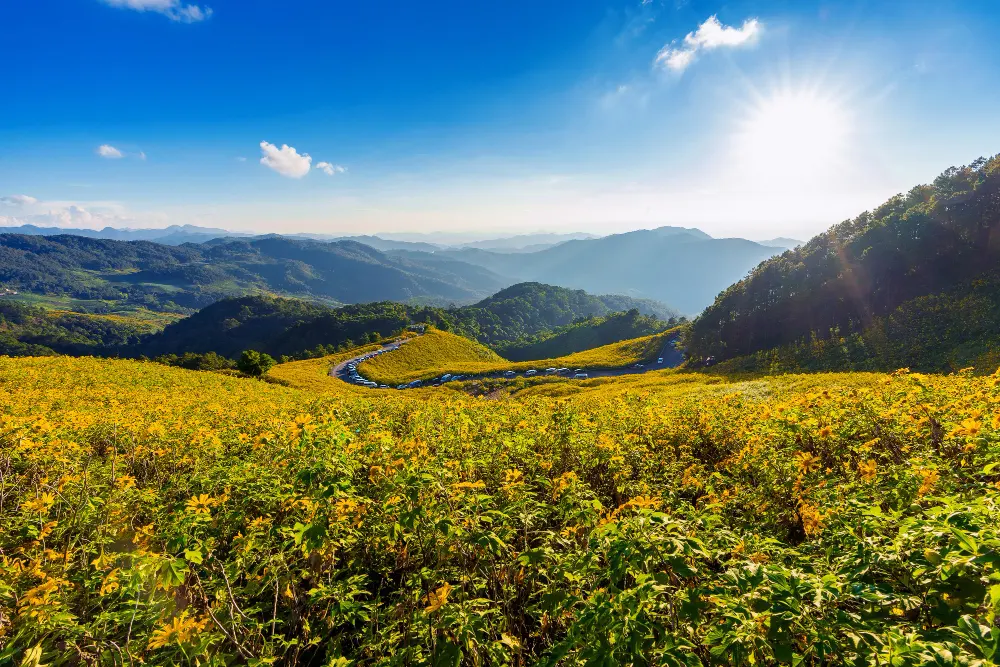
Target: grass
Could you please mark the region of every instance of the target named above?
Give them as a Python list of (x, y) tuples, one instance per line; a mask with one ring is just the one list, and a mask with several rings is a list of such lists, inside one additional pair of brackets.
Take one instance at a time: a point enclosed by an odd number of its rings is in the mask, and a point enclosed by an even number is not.
[(427, 380), (446, 373), (468, 375), (490, 374), (508, 370), (521, 371), (551, 367), (594, 369), (612, 369), (628, 367), (636, 363), (653, 361), (666, 343), (677, 335), (677, 328), (655, 335), (620, 342), (558, 358), (519, 362), (511, 362), (473, 341), (445, 332), (429, 329), (427, 333), (402, 346), (399, 350), (365, 362), (358, 368), (362, 375), (376, 382), (392, 386), (416, 380)]
[(317, 358), (279, 364), (271, 369), (268, 375), (291, 387), (306, 390), (319, 395), (337, 395), (352, 391), (369, 391), (352, 385), (330, 375), (331, 368), (344, 361), (380, 348), (381, 344), (371, 344), (355, 348), (349, 351)]
[(365, 377), (377, 383), (393, 386), (416, 379), (423, 379), (439, 375), (447, 369), (456, 368), (493, 368), (504, 364), (505, 360), (487, 347), (466, 338), (428, 327), (424, 334), (405, 343), (397, 350), (364, 362), (359, 367), (359, 372)]

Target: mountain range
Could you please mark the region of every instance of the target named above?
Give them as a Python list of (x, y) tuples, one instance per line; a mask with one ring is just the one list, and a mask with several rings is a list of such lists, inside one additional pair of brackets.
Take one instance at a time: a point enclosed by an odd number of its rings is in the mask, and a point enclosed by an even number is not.
[(566, 235), (532, 235), (472, 243), (469, 247), (444, 247), (421, 241), (389, 240), (371, 235), (329, 241), (275, 235), (235, 237), (224, 230), (176, 225), (162, 230), (59, 230), (72, 233), (53, 234), (51, 228), (19, 227), (31, 234), (0, 234), (0, 287), (80, 299), (118, 301), (163, 310), (189, 312), (222, 297), (261, 292), (300, 297), (334, 305), (388, 300), (429, 304), (468, 304), (519, 282), (538, 282), (607, 294), (620, 294), (663, 302), (685, 314), (695, 314), (710, 303), (718, 292), (746, 275), (754, 266), (785, 249), (741, 239), (716, 239), (694, 228), (664, 227), (593, 238), (562, 238)]
[[(601, 293), (616, 293), (661, 301), (687, 314), (695, 314), (711, 302), (719, 292), (745, 276), (755, 265), (784, 250), (742, 239), (716, 239), (699, 230), (676, 227), (662, 227), (651, 230), (640, 230), (593, 239), (568, 241), (536, 252), (514, 254), (471, 248), (438, 251), (435, 256), (446, 257), (478, 266), (517, 282), (534, 281)], [(409, 251), (392, 251), (394, 255), (416, 261), (431, 261), (420, 254)]]

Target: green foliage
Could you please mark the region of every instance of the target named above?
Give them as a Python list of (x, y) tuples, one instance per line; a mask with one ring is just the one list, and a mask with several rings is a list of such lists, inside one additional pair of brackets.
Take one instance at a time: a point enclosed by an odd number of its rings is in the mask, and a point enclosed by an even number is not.
[(556, 358), (629, 339), (639, 338), (661, 332), (677, 323), (677, 319), (663, 321), (654, 316), (642, 315), (636, 308), (626, 312), (613, 314), (605, 317), (591, 317), (580, 319), (569, 325), (539, 335), (525, 342), (501, 345), (497, 349), (502, 356), (514, 361), (545, 359)]
[(619, 311), (636, 310), (644, 314), (662, 318), (676, 316), (672, 310), (654, 302), (633, 299), (623, 296), (593, 296), (581, 290), (574, 290), (537, 283), (522, 283), (505, 289), (474, 305), (448, 312), (454, 322), (452, 330), (496, 349), (536, 343), (539, 336), (589, 317), (605, 317)]
[[(336, 309), (303, 301), (266, 296), (250, 296), (221, 300), (145, 339), (130, 352), (134, 355), (157, 356), (172, 354), (216, 352), (231, 359), (245, 349), (257, 349), (273, 355), (301, 359), (326, 355), (353, 346), (354, 341), (371, 342), (397, 335), (412, 324), (427, 323), (442, 331), (451, 331), (490, 346), (512, 345), (516, 341), (539, 342), (540, 337), (557, 328), (594, 315), (607, 316), (610, 312), (604, 301), (619, 305), (629, 302), (627, 297), (594, 297), (583, 292), (536, 284), (525, 284), (511, 287), (473, 306), (446, 309), (389, 302), (348, 305)], [(663, 329), (651, 317), (637, 314), (610, 321), (593, 323), (599, 329), (590, 339), (598, 345), (636, 336)], [(569, 335), (575, 340), (562, 346), (581, 350), (587, 336)]]
[(246, 350), (242, 354), (237, 362), (236, 367), (240, 372), (252, 377), (262, 377), (277, 363), (270, 355), (253, 350)]
[(905, 195), (897, 195), (873, 211), (836, 226), (799, 247), (761, 264), (746, 278), (725, 291), (693, 324), (688, 343), (689, 352), (696, 357), (732, 358), (810, 340), (859, 334), (890, 315), (901, 305), (926, 295), (943, 293), (995, 269), (1000, 252), (1000, 156), (945, 171), (931, 185), (917, 186)]
[(182, 355), (164, 355), (153, 359), (158, 363), (183, 368), (190, 370), (209, 371), (227, 370), (237, 368), (237, 362), (213, 352), (203, 354), (187, 352)]
[(0, 298), (0, 354), (12, 356), (42, 356), (56, 354), (89, 355), (101, 354), (110, 355), (126, 352), (144, 336), (150, 333), (156, 325), (129, 317), (91, 315), (46, 310), (25, 305), (8, 299)]
[(612, 382), (571, 398), (484, 401), (438, 390), (367, 392), (346, 385), (332, 398), (216, 374), (196, 374), (135, 362), (63, 358), (0, 360), (0, 384), (19, 390), (0, 393), (0, 469), (4, 474), (0, 524), (0, 660), (13, 664), (114, 664), (124, 655), (144, 664), (433, 665), (819, 665), (996, 667), (1000, 640), (1000, 419), (992, 418), (1000, 393), (998, 378), (852, 374), (796, 376), (737, 383), (677, 373), (640, 378), (644, 390)]
[(270, 237), (247, 239), (219, 239), (201, 244), (172, 246), (146, 241), (127, 242), (67, 235), (47, 236), (0, 234), (0, 284), (24, 292), (110, 302), (173, 312), (191, 312), (221, 298), (263, 292), (287, 294), (333, 304), (386, 300), (409, 301), (415, 299), (439, 303), (468, 303), (500, 289), (508, 281), (476, 267), (456, 262), (446, 270), (425, 262), (400, 259), (352, 241), (322, 242)]
[(863, 331), (845, 335), (834, 329), (825, 337), (814, 336), (809, 340), (728, 360), (714, 367), (715, 372), (769, 373), (828, 370), (888, 370), (907, 368), (928, 372), (957, 371), (971, 367), (978, 373), (991, 374), (1000, 364), (1000, 275), (992, 272), (943, 293), (922, 296), (905, 302), (894, 309), (888, 316), (875, 318)]

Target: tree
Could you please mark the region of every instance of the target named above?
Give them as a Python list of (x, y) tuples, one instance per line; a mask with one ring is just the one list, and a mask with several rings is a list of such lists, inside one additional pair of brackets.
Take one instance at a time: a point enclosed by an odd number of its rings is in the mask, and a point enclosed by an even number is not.
[(260, 377), (264, 375), (274, 366), (276, 362), (270, 355), (253, 350), (245, 350), (237, 363), (237, 367), (240, 372), (253, 377)]

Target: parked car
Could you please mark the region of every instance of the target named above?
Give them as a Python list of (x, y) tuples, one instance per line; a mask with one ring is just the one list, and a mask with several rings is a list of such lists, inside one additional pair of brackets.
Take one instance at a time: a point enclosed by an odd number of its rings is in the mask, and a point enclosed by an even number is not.
[(503, 377), (508, 378), (512, 378), (516, 376), (516, 372), (512, 370), (508, 370), (503, 373)]
[(396, 387), (397, 390), (403, 390), (409, 387), (405, 384), (401, 384)]
[(545, 375), (551, 375), (556, 373), (558, 369), (554, 368), (549, 368), (545, 369)]
[(407, 386), (410, 388), (417, 388), (422, 387), (423, 383), (419, 380), (417, 380), (410, 382)]
[(657, 359), (657, 364), (663, 364), (663, 358), (661, 357)]
[(531, 377), (535, 375), (537, 375), (538, 371), (534, 369), (530, 369), (525, 372), (525, 377)]
[(573, 379), (583, 380), (584, 379), (588, 379), (589, 375), (586, 373), (581, 372), (579, 373), (574, 374)]

